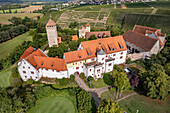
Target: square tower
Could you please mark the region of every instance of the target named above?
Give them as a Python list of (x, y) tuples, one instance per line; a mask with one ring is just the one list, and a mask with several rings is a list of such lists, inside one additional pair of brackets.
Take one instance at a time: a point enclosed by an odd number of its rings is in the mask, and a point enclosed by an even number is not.
[(50, 18), (48, 22), (46, 25), (46, 29), (48, 40), (49, 47), (53, 47), (51, 46), (56, 45), (58, 46), (57, 33), (56, 23), (52, 20)]

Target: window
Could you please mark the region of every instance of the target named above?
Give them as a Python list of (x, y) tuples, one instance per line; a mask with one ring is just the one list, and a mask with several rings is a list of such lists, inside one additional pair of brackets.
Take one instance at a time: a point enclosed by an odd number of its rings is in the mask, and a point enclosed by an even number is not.
[(74, 66), (74, 63), (73, 64)]
[(27, 76), (24, 77), (27, 78)]
[(35, 77), (36, 79), (38, 78), (36, 77)]
[(25, 61), (24, 64), (26, 64)]
[(112, 59), (115, 60), (115, 58)]
[(22, 67), (25, 68), (25, 66)]
[(100, 69), (98, 69), (97, 72), (100, 72)]
[(83, 69), (83, 66), (82, 67)]
[(116, 54), (113, 54), (113, 56), (116, 56)]
[(119, 58), (122, 59), (124, 57), (122, 56)]
[(55, 43), (55, 41), (52, 42)]
[(79, 67), (76, 67), (76, 69), (79, 69)]
[(30, 69), (30, 67), (27, 68)]
[(124, 52), (121, 52), (121, 56), (123, 53)]
[(76, 63), (75, 63), (76, 65), (78, 64)]
[(104, 58), (101, 59), (104, 60)]
[(23, 73), (26, 73), (26, 71), (23, 71)]
[(91, 72), (91, 69), (90, 70)]
[(91, 61), (94, 61), (96, 59), (92, 58)]
[(31, 74), (34, 74), (33, 70), (32, 72), (31, 70)]
[(109, 66), (113, 65), (111, 64), (110, 62)]

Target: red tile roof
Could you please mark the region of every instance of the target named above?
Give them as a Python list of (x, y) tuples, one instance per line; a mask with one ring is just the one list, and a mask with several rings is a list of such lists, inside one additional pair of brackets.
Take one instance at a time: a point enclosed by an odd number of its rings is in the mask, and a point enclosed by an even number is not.
[[(30, 46), (24, 53), (20, 58), (20, 59), (24, 59), (26, 60), (37, 69), (42, 68), (51, 69), (59, 71), (63, 71), (67, 70), (66, 63), (65, 65), (65, 60), (63, 59), (59, 59), (58, 57), (52, 58), (48, 57), (39, 49), (38, 49), (35, 51), (34, 52), (34, 48)], [(52, 65), (54, 66), (51, 66)]]
[(84, 26), (89, 27), (91, 25), (88, 23)]
[(34, 53), (34, 49), (31, 45), (28, 49), (26, 49), (22, 56), (21, 55), (20, 60), (25, 58), (31, 54), (32, 54), (33, 51)]
[(77, 41), (78, 40), (78, 36), (77, 35), (73, 35), (72, 37), (72, 41), (73, 40)]
[(34, 56), (35, 61), (37, 65), (37, 68), (42, 68), (55, 70), (60, 71), (66, 71), (67, 69), (65, 62), (65, 60), (63, 59), (58, 58), (44, 57), (38, 56)]
[(55, 26), (56, 24), (53, 20), (49, 19), (48, 24), (47, 22), (46, 26)]
[(148, 30), (154, 32), (158, 30), (160, 29), (157, 29), (144, 26), (136, 25), (135, 24), (133, 31), (141, 34), (145, 35), (146, 31)]
[(110, 31), (97, 31), (95, 32), (86, 32), (86, 38), (89, 39), (91, 37), (89, 36), (95, 35), (97, 37), (99, 35), (102, 37), (105, 33), (105, 35), (110, 37), (111, 35)]
[(147, 36), (143, 35), (139, 33), (137, 33), (133, 31), (130, 30), (125, 33), (123, 35), (124, 40), (138, 46), (139, 47), (144, 48), (142, 49), (148, 50), (148, 51), (152, 49), (152, 48), (158, 40)]
[[(115, 36), (117, 37), (112, 37), (100, 39), (94, 40), (89, 41), (81, 42), (83, 49), (84, 50), (80, 50), (64, 53), (64, 58), (65, 56), (66, 63), (70, 63), (83, 60), (96, 57), (96, 52), (100, 49), (106, 50), (106, 54), (122, 51), (127, 50), (127, 48), (122, 36)], [(110, 44), (114, 44), (114, 47), (116, 47), (116, 49), (112, 51), (110, 50), (109, 46)], [(119, 47), (122, 46), (122, 48)], [(100, 48), (99, 46), (100, 44)]]
[(40, 49), (37, 49), (37, 50), (33, 52), (25, 58), (23, 58), (29, 62), (29, 63), (35, 67), (36, 67), (36, 63), (34, 57), (34, 56), (38, 56), (47, 57)]
[(63, 42), (61, 41), (61, 37), (57, 37), (58, 41), (58, 43), (59, 43)]

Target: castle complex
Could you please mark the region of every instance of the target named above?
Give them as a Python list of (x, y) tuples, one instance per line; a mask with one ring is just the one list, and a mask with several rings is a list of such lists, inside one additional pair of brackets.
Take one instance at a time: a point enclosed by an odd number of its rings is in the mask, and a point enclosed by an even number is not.
[[(95, 79), (102, 78), (102, 73), (104, 73), (112, 71), (115, 64), (121, 64), (125, 62), (127, 58), (140, 59), (147, 55), (156, 54), (162, 49), (166, 41), (165, 36), (160, 30), (142, 26), (138, 26), (136, 25), (132, 31), (128, 31), (121, 36), (110, 37), (106, 38), (104, 37), (89, 41), (81, 42), (77, 50), (64, 53), (63, 59), (56, 57), (55, 58), (49, 57), (41, 50), (30, 47), (26, 50), (20, 58), (18, 65), (18, 70), (22, 79), (26, 82), (28, 79), (32, 79), (37, 82), (41, 77), (56, 78), (69, 78), (73, 74), (79, 75), (80, 73), (84, 73), (87, 79), (90, 75)], [(51, 20), (49, 20), (46, 26), (48, 39), (50, 47), (54, 45), (58, 45), (57, 34), (55, 23)], [(83, 32), (79, 28), (79, 37), (84, 38), (85, 27)], [(78, 37), (73, 35), (72, 39), (77, 41)], [(86, 29), (90, 30), (89, 24), (87, 24)]]

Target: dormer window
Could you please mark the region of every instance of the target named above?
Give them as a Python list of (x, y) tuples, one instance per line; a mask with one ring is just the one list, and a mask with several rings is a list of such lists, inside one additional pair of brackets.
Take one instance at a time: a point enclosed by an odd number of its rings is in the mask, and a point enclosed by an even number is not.
[(121, 50), (123, 47), (123, 45), (119, 43), (118, 44)]

